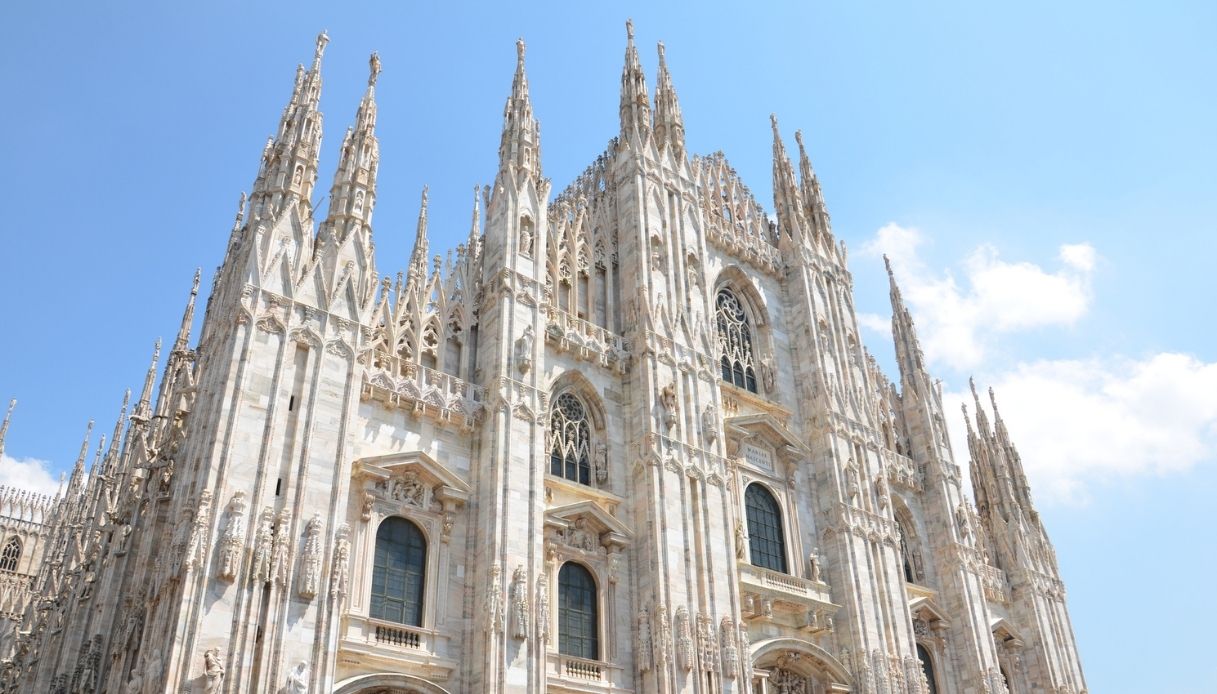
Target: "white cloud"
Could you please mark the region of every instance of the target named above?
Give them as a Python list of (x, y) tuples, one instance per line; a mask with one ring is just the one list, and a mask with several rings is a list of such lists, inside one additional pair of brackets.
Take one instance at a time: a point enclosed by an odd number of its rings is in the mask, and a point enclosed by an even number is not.
[(47, 461), (31, 458), (17, 459), (5, 454), (0, 457), (0, 486), (21, 489), (44, 494), (52, 495), (56, 494), (59, 488), (59, 481), (51, 472)]
[[(1207, 363), (1184, 354), (1160, 353), (1143, 360), (1116, 358), (1038, 361), (1022, 364), (978, 382), (978, 389), (991, 384), (1012, 440), (1019, 451), (1037, 500), (1053, 503), (1084, 503), (1096, 483), (1146, 474), (1162, 474), (1184, 471), (1199, 463), (1217, 460), (1217, 363)], [(957, 463), (966, 464), (968, 456), (958, 403), (967, 402), (970, 412), (975, 410), (970, 392), (953, 392), (945, 395)], [(981, 389), (983, 405), (989, 409), (988, 398)]]
[(942, 273), (929, 270), (919, 256), (918, 247), (925, 241), (919, 230), (890, 223), (879, 230), (874, 239), (863, 245), (863, 253), (873, 255), (886, 254), (890, 259), (904, 298), (914, 317), (927, 359), (932, 363), (965, 371), (982, 363), (987, 348), (999, 334), (1054, 325), (1071, 326), (1087, 312), (1091, 298), (1090, 284), (1097, 253), (1088, 243), (1062, 245), (1059, 250), (1060, 269), (1051, 273), (1032, 263), (1003, 261), (995, 247), (985, 244), (971, 252), (962, 264), (962, 284), (949, 270)]
[(871, 313), (859, 312), (856, 317), (859, 323), (862, 327), (879, 334), (891, 337), (891, 322), (890, 318)]

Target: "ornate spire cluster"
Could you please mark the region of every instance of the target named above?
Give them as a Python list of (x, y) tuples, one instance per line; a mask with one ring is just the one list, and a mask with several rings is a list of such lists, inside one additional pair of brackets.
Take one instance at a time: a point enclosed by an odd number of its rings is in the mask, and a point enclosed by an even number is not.
[(525, 67), (525, 41), (521, 38), (516, 41), (517, 60), (511, 93), (504, 107), (504, 120), (499, 152), (499, 180), (515, 180), (527, 177), (539, 181), (541, 177), (540, 127), (533, 113)]
[(634, 29), (632, 20), (626, 20), (627, 44), (621, 82), (620, 105), (620, 123), (622, 140), (627, 141), (634, 139), (645, 143), (651, 132), (652, 118), (649, 93), (634, 38)]
[(677, 159), (684, 157), (684, 124), (680, 106), (667, 64), (664, 43), (658, 42), (659, 67), (655, 99), (655, 135), (657, 144), (660, 149), (670, 147)]
[(299, 205), (303, 218), (311, 217), (312, 205), (311, 199), (318, 171), (322, 126), (322, 116), (319, 110), (321, 86), (321, 61), (329, 39), (324, 30), (317, 38), (313, 61), (307, 73), (302, 66), (298, 66), (291, 97), (283, 112), (277, 134), (267, 144), (252, 195), (253, 216), (261, 218), (275, 218), (294, 205)]
[(379, 146), (375, 131), (377, 108), (375, 98), (375, 86), (381, 70), (381, 63), (377, 53), (372, 53), (369, 60), (368, 86), (356, 112), (354, 125), (347, 130), (343, 140), (339, 161), (331, 188), (328, 214), (321, 226), (320, 235), (323, 244), (340, 244), (353, 234), (361, 235), (366, 245), (370, 244), (371, 221), (376, 192), (376, 181), (379, 159)]

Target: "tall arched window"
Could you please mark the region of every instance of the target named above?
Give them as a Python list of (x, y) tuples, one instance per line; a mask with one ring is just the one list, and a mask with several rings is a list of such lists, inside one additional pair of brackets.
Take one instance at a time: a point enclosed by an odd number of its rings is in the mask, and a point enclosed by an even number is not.
[(22, 545), (20, 540), (14, 536), (5, 544), (2, 551), (0, 551), (0, 571), (16, 572), (22, 552)]
[(576, 396), (568, 392), (558, 396), (553, 405), (550, 426), (551, 474), (587, 485), (591, 485), (591, 431), (586, 409)]
[(594, 660), (598, 659), (598, 614), (596, 585), (591, 573), (582, 565), (568, 561), (561, 567), (558, 577), (558, 612), (559, 650), (561, 654)]
[(377, 532), (371, 595), (370, 614), (372, 618), (417, 626), (422, 626), (422, 607), (426, 560), (427, 543), (417, 525), (402, 517), (390, 517), (381, 524)]
[(737, 297), (727, 288), (720, 290), (717, 296), (717, 326), (721, 359), (722, 380), (755, 393), (757, 388), (752, 334), (747, 315)]
[(925, 647), (918, 643), (916, 649), (918, 658), (920, 661), (928, 686), (928, 694), (937, 694), (938, 691), (935, 673), (932, 660), (929, 653)]
[(757, 482), (746, 488), (745, 501), (751, 559), (753, 565), (785, 573), (787, 572), (786, 554), (780, 507), (770, 491)]

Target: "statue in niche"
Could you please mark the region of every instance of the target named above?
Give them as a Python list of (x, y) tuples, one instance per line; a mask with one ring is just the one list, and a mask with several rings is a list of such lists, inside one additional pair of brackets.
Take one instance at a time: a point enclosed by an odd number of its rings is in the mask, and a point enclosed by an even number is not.
[(660, 404), (664, 412), (664, 425), (669, 430), (673, 429), (676, 423), (678, 414), (678, 406), (674, 383), (670, 383), (661, 390), (659, 398)]
[(345, 522), (338, 529), (332, 562), (330, 595), (339, 602), (347, 595), (349, 584), (349, 556), (350, 552), (349, 527)]
[(594, 460), (595, 464), (595, 475), (597, 483), (601, 485), (605, 484), (608, 479), (608, 454), (607, 445), (603, 442), (596, 443), (596, 451)]
[(526, 374), (530, 369), (532, 365), (532, 356), (534, 341), (534, 332), (531, 324), (527, 324), (522, 334), (515, 342), (515, 356), (517, 367), (521, 374)]
[(256, 582), (264, 583), (270, 580), (272, 576), (273, 528), (273, 512), (270, 506), (266, 506), (259, 517), (258, 528), (254, 543), (252, 574)]
[(232, 581), (235, 577), (245, 539), (245, 493), (237, 492), (230, 501), (229, 510), (229, 519), (221, 542), (218, 575), (221, 580)]
[(746, 544), (747, 540), (742, 520), (737, 520), (735, 524), (734, 537), (737, 560), (744, 560), (746, 553)]
[(499, 562), (494, 562), (490, 568), (490, 574), (487, 589), (487, 611), (488, 615), (487, 626), (488, 630), (493, 632), (503, 629), (503, 619), (501, 599), (501, 568)]
[(205, 691), (209, 694), (217, 693), (221, 691), (225, 674), (225, 669), (220, 659), (219, 650), (214, 648), (208, 650), (204, 652), (205, 670)]
[(772, 358), (768, 357), (761, 360), (761, 372), (763, 385), (767, 393), (774, 394), (776, 387), (776, 370)]
[(735, 679), (738, 665), (738, 652), (736, 646), (736, 630), (733, 622), (730, 617), (723, 617), (720, 624), (720, 643), (722, 650), (722, 668), (724, 677), (731, 680)]
[(638, 633), (637, 649), (638, 659), (638, 668), (640, 672), (646, 672), (651, 669), (653, 660), (651, 627), (649, 613), (645, 605), (640, 611), (637, 619)]
[(309, 685), (310, 668), (308, 662), (300, 661), (287, 676), (286, 694), (307, 694)]
[(718, 434), (718, 412), (714, 405), (710, 404), (705, 409), (702, 414), (702, 423), (703, 435), (707, 442), (713, 443), (717, 440)]
[(537, 626), (538, 636), (543, 644), (549, 641), (549, 587), (548, 578), (543, 574), (537, 579), (537, 593), (536, 597), (537, 611)]
[(318, 512), (307, 522), (305, 544), (301, 560), (299, 585), (297, 591), (299, 596), (306, 599), (312, 599), (318, 594), (321, 575), (321, 531), (322, 521)]
[(526, 217), (521, 219), (520, 228), (520, 253), (527, 257), (533, 257), (534, 239), (532, 220)]
[(677, 657), (680, 668), (686, 671), (691, 670), (694, 664), (695, 654), (688, 610), (682, 605), (676, 610), (674, 639), (676, 646)]
[(822, 570), (818, 547), (812, 550), (808, 557), (809, 575), (810, 580), (817, 582), (821, 582), (822, 578)]
[(514, 572), (511, 587), (512, 612), (514, 628), (513, 637), (519, 640), (527, 639), (528, 633), (528, 625), (529, 607), (526, 571), (522, 565), (518, 565)]

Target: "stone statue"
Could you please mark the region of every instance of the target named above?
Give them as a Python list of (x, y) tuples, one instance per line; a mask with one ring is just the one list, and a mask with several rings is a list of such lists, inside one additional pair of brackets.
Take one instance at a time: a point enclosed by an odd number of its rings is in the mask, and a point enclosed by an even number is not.
[(503, 628), (503, 616), (501, 600), (501, 569), (498, 562), (494, 562), (490, 568), (490, 574), (487, 589), (487, 598), (486, 603), (488, 616), (487, 625), (488, 631), (497, 631)]
[(305, 544), (301, 560), (298, 594), (301, 598), (312, 599), (318, 594), (321, 576), (322, 549), (321, 544), (321, 531), (322, 521), (319, 513), (315, 513), (306, 525), (305, 536)]
[(810, 580), (817, 582), (821, 582), (821, 568), (818, 548), (814, 548), (808, 557), (809, 575)]
[(522, 334), (515, 342), (515, 357), (517, 367), (521, 374), (525, 374), (531, 369), (532, 363), (532, 354), (535, 337), (533, 329), (531, 324), (527, 324)]
[(638, 666), (639, 672), (647, 672), (653, 667), (652, 637), (649, 613), (645, 605), (639, 612), (637, 620), (637, 644)]
[(720, 624), (720, 642), (722, 650), (722, 667), (724, 678), (732, 680), (736, 678), (738, 665), (738, 653), (736, 645), (736, 630), (731, 617), (724, 617)]
[(677, 608), (675, 619), (674, 641), (676, 645), (677, 663), (682, 670), (688, 671), (692, 669), (695, 657), (694, 647), (688, 610), (683, 605)]
[(519, 640), (527, 639), (528, 633), (529, 603), (527, 591), (527, 575), (523, 565), (518, 565), (513, 574), (511, 589), (512, 610), (514, 627), (513, 632), (513, 637)]
[(666, 608), (661, 606), (656, 609), (655, 616), (655, 626), (652, 636), (654, 644), (655, 660), (657, 667), (662, 668), (666, 666), (670, 659), (669, 644), (669, 622)]
[(664, 412), (664, 425), (669, 431), (675, 426), (678, 414), (678, 405), (676, 392), (674, 383), (670, 383), (661, 390), (659, 398), (660, 404)]
[(348, 594), (349, 582), (350, 529), (348, 524), (344, 523), (338, 527), (332, 563), (330, 597), (339, 602)]
[(544, 573), (538, 578), (536, 599), (537, 607), (537, 626), (538, 636), (543, 644), (549, 641), (549, 585), (548, 578)]
[(245, 493), (238, 491), (233, 497), (229, 505), (229, 518), (221, 542), (219, 559), (218, 576), (221, 580), (232, 581), (235, 577), (240, 561), (245, 539)]
[(707, 442), (714, 443), (718, 437), (718, 415), (717, 410), (713, 404), (706, 407), (703, 411), (701, 419), (703, 436)]
[(291, 544), (288, 536), (291, 516), (287, 509), (283, 509), (279, 515), (275, 532), (272, 559), (272, 572), (275, 583), (281, 587), (287, 586), (288, 576), (290, 570), (291, 556)]
[(267, 583), (272, 577), (272, 556), (274, 539), (273, 534), (273, 512), (270, 506), (264, 508), (260, 516), (254, 542), (252, 576), (257, 583)]
[(737, 519), (734, 532), (735, 546), (737, 560), (743, 560), (746, 558), (747, 546), (746, 544), (747, 540), (742, 521)]
[(220, 693), (225, 675), (225, 669), (220, 659), (218, 649), (212, 648), (204, 652), (205, 670), (205, 691), (209, 694)]
[(309, 687), (310, 666), (307, 662), (301, 661), (289, 672), (287, 677), (286, 694), (307, 694)]

